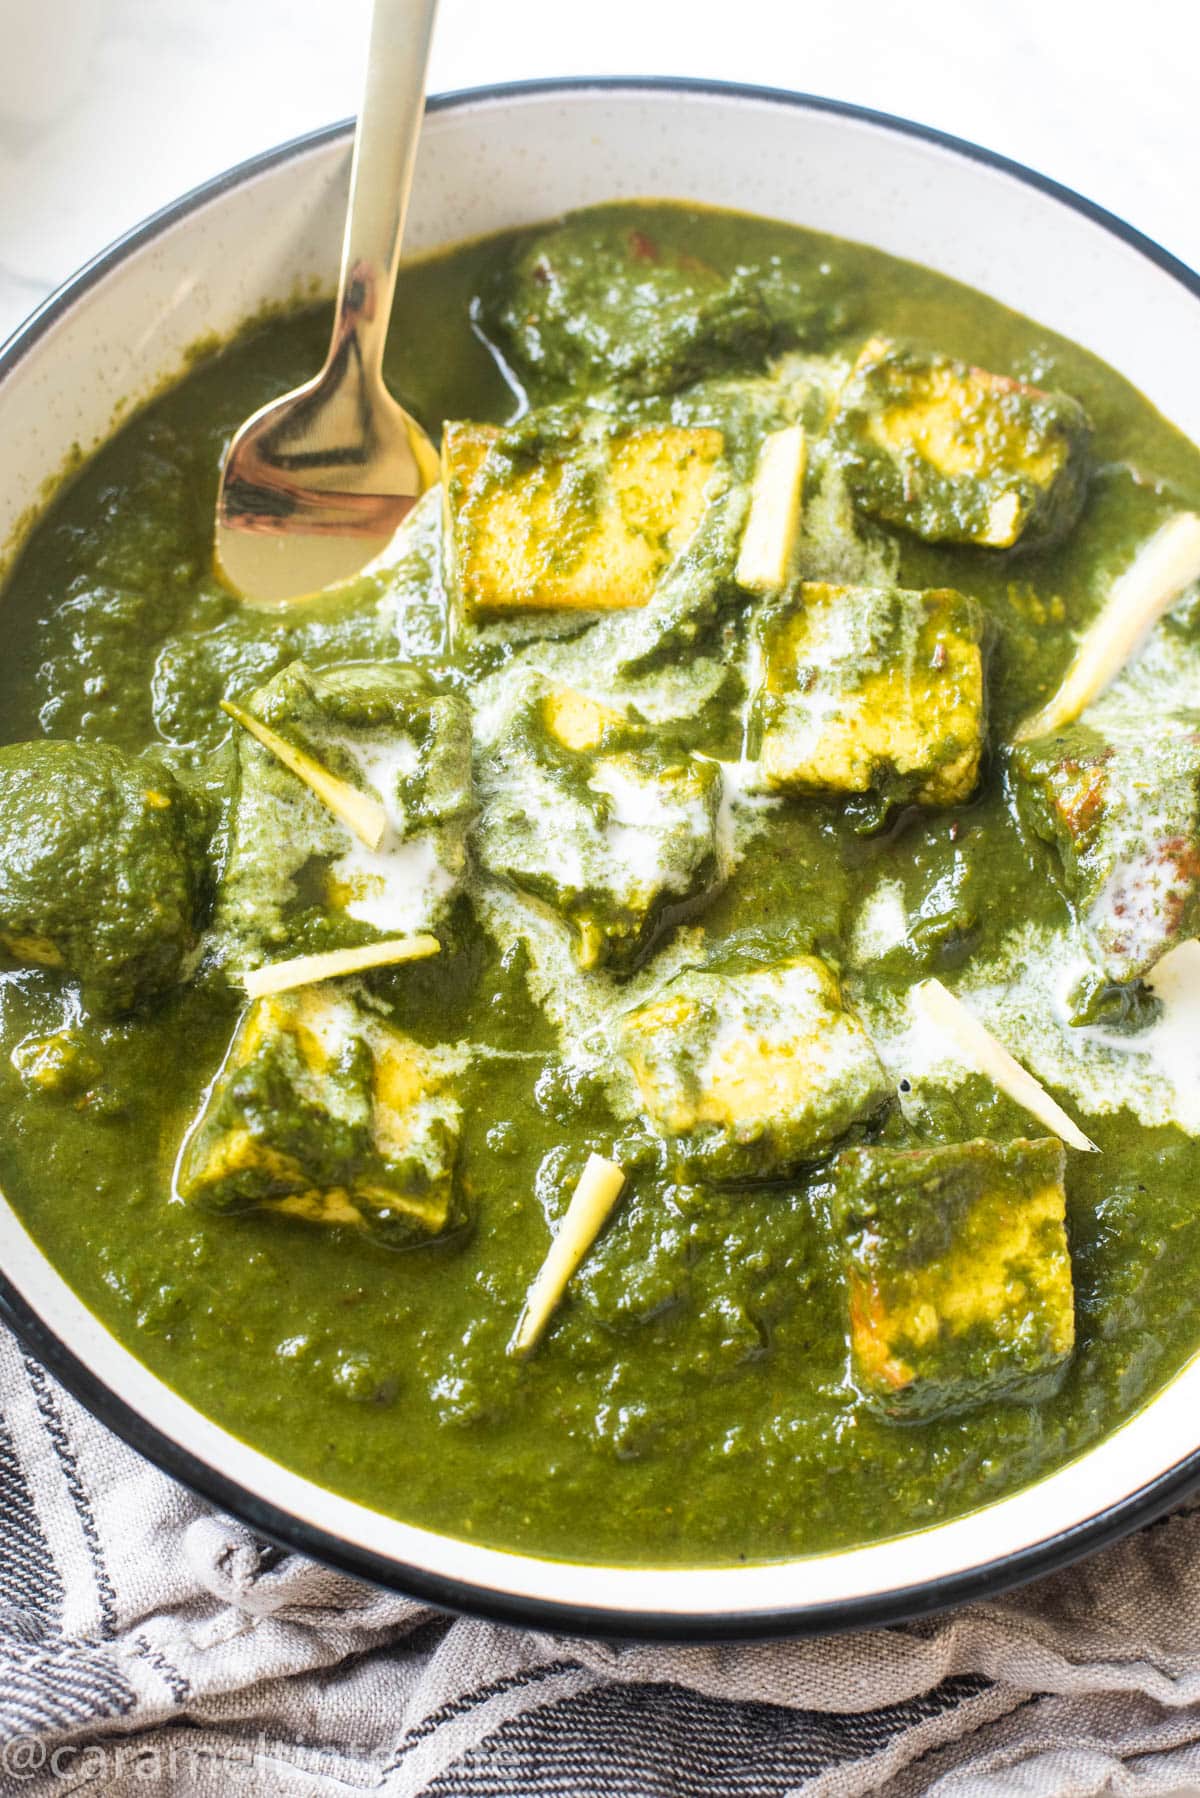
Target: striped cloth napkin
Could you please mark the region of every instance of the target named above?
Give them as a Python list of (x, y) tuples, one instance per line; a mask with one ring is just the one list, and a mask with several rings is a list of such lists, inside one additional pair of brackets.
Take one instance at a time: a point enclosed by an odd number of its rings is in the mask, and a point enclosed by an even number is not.
[(5, 1331), (0, 1338), (0, 1793), (176, 1794), (399, 1798), (842, 1798), (871, 1792), (889, 1798), (1168, 1793), (1200, 1777), (1200, 1510), (1181, 1513), (1093, 1560), (1006, 1598), (905, 1627), (817, 1641), (706, 1648), (595, 1644), (447, 1617), (271, 1548), (164, 1477), (87, 1415)]

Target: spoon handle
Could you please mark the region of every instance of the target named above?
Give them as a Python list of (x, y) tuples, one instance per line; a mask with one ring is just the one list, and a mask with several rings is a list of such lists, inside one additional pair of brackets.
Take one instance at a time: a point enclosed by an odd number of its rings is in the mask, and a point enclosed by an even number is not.
[(426, 74), (437, 0), (374, 0), (366, 84), (357, 124), (351, 176), (351, 188), (342, 256), (332, 358), (344, 353), (353, 339), (367, 381), (380, 377), (418, 140), (423, 119)]

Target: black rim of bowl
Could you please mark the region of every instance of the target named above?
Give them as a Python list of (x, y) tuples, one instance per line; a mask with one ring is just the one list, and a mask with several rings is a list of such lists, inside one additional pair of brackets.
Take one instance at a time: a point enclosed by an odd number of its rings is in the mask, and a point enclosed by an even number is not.
[[(889, 1625), (1001, 1592), (1103, 1547), (1158, 1517), (1200, 1486), (1200, 1448), (1111, 1507), (1045, 1540), (977, 1566), (874, 1595), (776, 1609), (683, 1615), (659, 1611), (616, 1610), (514, 1594), (411, 1566), (315, 1527), (244, 1487), (172, 1440), (121, 1398), (63, 1342), (0, 1270), (0, 1313), (27, 1347), (100, 1421), (167, 1473), (285, 1550), (306, 1554), (353, 1576), (405, 1593), (439, 1608), (526, 1626), (597, 1637), (707, 1641), (824, 1634)], [(772, 87), (672, 77), (580, 77), (495, 84), (430, 97), (429, 112), (464, 109), (500, 100), (596, 91), (702, 94), (838, 115), (932, 144), (1006, 174), (1091, 220), (1145, 257), (1200, 301), (1200, 276), (1155, 242), (1111, 213), (1054, 180), (997, 153), (921, 124), (854, 104)], [(52, 293), (0, 349), (0, 385), (48, 329), (127, 256), (218, 196), (266, 170), (349, 135), (354, 121), (340, 121), (259, 154), (186, 193), (116, 240)]]

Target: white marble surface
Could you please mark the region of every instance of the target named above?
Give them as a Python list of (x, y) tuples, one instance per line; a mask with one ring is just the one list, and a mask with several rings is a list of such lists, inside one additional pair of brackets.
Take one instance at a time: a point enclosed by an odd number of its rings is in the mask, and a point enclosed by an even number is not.
[[(573, 0), (443, 0), (431, 75), (434, 89), (548, 74), (669, 72), (794, 86), (900, 112), (996, 148), (1057, 177), (1134, 222), (1194, 266), (1200, 266), (1200, 113), (1196, 83), (1200, 30), (1198, 0), (922, 0), (919, 9), (888, 0), (738, 0), (735, 6), (704, 0), (608, 0), (595, 9)], [(0, 338), (7, 334), (50, 288), (126, 228), (178, 193), (259, 149), (353, 111), (360, 77), (369, 0), (0, 0)]]

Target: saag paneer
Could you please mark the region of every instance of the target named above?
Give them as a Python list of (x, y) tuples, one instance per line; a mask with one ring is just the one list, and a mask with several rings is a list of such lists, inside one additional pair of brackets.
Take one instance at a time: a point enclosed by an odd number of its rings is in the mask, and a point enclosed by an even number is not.
[[(1162, 1385), (1200, 1339), (1200, 566), (1155, 610), (1155, 626), (1102, 690), (1036, 721), (1131, 565), (1163, 525), (1200, 510), (1200, 457), (1112, 369), (983, 296), (871, 250), (739, 215), (622, 203), (445, 252), (404, 270), (389, 378), (441, 444), (442, 480), (361, 578), (275, 618), (245, 608), (214, 579), (210, 538), (220, 452), (241, 418), (318, 365), (326, 316), (307, 307), (252, 325), (139, 412), (59, 492), (8, 572), (0, 725), (0, 1183), (86, 1302), (158, 1373), (233, 1431), (318, 1481), (405, 1518), (482, 1542), (607, 1562), (725, 1563), (815, 1552), (913, 1530), (1000, 1497), (1096, 1441)], [(1034, 1099), (1006, 1076), (1003, 1048), (1034, 1078)]]

